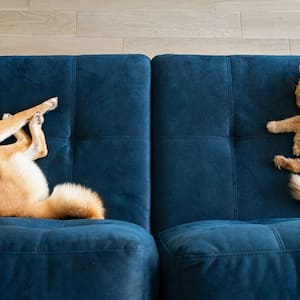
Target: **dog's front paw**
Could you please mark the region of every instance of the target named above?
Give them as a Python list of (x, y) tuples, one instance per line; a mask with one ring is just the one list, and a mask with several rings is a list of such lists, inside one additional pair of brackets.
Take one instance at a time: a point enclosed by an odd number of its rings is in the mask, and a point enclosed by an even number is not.
[(276, 167), (280, 170), (283, 168), (287, 168), (289, 165), (289, 159), (288, 159), (285, 157), (280, 155), (276, 155), (273, 160)]
[(278, 129), (277, 122), (275, 121), (271, 121), (267, 123), (266, 127), (269, 132), (273, 133), (277, 133), (279, 132)]
[(38, 112), (32, 117), (32, 121), (31, 119), (30, 124), (32, 126), (41, 126), (44, 122), (44, 118), (42, 113)]

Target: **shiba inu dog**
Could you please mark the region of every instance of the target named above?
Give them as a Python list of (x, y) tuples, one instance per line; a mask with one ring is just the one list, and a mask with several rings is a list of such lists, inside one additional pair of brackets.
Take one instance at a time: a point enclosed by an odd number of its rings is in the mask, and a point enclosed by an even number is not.
[[(58, 98), (52, 98), (36, 106), (13, 115), (5, 113), (0, 121), (0, 142), (13, 135), (17, 138), (15, 143), (6, 145), (0, 145), (0, 216), (10, 216), (44, 218), (81, 218), (104, 219), (105, 211), (102, 201), (98, 194), (90, 189), (77, 184), (67, 183), (61, 184), (56, 186), (50, 196), (47, 181), (42, 171), (34, 161), (47, 155), (48, 151), (45, 136), (42, 129), (42, 125), (44, 120), (43, 114), (56, 108), (58, 103)], [(28, 123), (31, 137), (21, 128)]]

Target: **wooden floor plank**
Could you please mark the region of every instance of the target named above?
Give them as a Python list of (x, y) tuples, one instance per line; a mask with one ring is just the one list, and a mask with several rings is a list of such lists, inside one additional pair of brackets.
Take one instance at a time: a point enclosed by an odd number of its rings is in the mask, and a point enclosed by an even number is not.
[(234, 54), (289, 54), (300, 55), (300, 0), (192, 0), (186, 1), (162, 0), (66, 0), (0, 0), (0, 55), (19, 54), (67, 54), (120, 53), (124, 52), (135, 53), (144, 53), (152, 56), (166, 52), (173, 53)]
[(150, 1), (146, 0), (115, 0), (111, 1), (103, 0), (68, 0), (64, 1), (60, 0), (30, 0), (30, 9), (43, 10), (59, 10), (64, 9), (79, 10), (88, 10), (121, 9), (171, 9), (184, 9), (188, 8), (193, 9), (215, 9), (215, 2), (211, 0), (193, 0), (185, 1), (163, 0), (165, 1), (158, 0), (154, 0)]
[(295, 11), (300, 10), (300, 1), (298, 0), (242, 0), (238, 1), (230, 0), (216, 0), (216, 9), (220, 11), (248, 11), (246, 12), (253, 11), (258, 12), (279, 11)]
[(266, 39), (270, 38), (281, 39), (296, 39), (300, 38), (300, 11), (282, 12), (276, 11), (271, 12), (247, 12), (241, 13), (241, 19), (243, 38), (259, 38)]
[(163, 53), (186, 54), (205, 54), (212, 55), (247, 54), (277, 54), (288, 55), (290, 54), (289, 47), (289, 40), (259, 40), (221, 39), (209, 39), (171, 38), (165, 39), (151, 38), (153, 39), (145, 38), (132, 38), (130, 39), (125, 39), (124, 47), (124, 51), (128, 53), (143, 53), (151, 57)]
[(291, 40), (290, 42), (291, 54), (294, 55), (300, 55), (300, 39), (298, 40)]
[(94, 12), (78, 11), (78, 23), (77, 28), (78, 36), (87, 37), (99, 36), (104, 37), (146, 37), (150, 38), (157, 37), (187, 37), (191, 38), (204, 37), (241, 37), (239, 13), (233, 13), (221, 14), (217, 16), (215, 12), (207, 11), (197, 11), (188, 9), (182, 10), (130, 10), (106, 10)]
[(123, 53), (123, 39), (99, 38), (88, 39), (86, 38), (60, 37), (46, 36), (31, 36), (14, 38), (16, 37), (0, 37), (0, 55), (44, 55), (67, 54), (98, 54)]
[(76, 12), (68, 11), (53, 11), (49, 12), (33, 11), (0, 11), (0, 35), (46, 35), (76, 35)]
[(0, 0), (0, 10), (27, 10), (29, 7), (29, 0)]

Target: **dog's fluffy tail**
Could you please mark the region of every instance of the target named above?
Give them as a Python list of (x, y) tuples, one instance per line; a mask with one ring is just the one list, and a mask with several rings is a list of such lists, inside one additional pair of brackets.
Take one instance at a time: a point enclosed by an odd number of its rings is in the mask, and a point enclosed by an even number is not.
[(101, 219), (105, 219), (105, 210), (101, 199), (98, 194), (90, 189), (77, 184), (68, 183), (64, 183), (56, 186), (50, 196), (46, 200), (38, 202), (37, 206), (35, 210), (35, 217), (46, 218), (64, 219), (67, 218), (78, 218)]
[(296, 174), (292, 174), (290, 178), (289, 185), (289, 186), (291, 193), (292, 197), (297, 200), (300, 200), (300, 176)]

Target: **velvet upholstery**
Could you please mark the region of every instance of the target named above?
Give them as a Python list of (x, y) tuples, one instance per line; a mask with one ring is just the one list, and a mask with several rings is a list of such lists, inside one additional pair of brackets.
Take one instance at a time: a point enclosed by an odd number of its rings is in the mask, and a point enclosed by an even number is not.
[(103, 221), (87, 220), (40, 220), (16, 218), (0, 218), (0, 266), (1, 270), (0, 281), (1, 298), (8, 300), (23, 300), (45, 299), (49, 300), (72, 299), (127, 300), (156, 299), (156, 274), (158, 259), (154, 240), (146, 230), (139, 226), (128, 222), (108, 220)]
[[(151, 61), (143, 55), (96, 55), (90, 56), (0, 57), (0, 111), (14, 113), (53, 96), (59, 96), (59, 108), (45, 116), (45, 130), (49, 146), (49, 156), (38, 162), (48, 177), (51, 189), (57, 183), (65, 181), (79, 182), (95, 189), (103, 198), (109, 220), (46, 220), (19, 218), (0, 218), (0, 294), (3, 299), (45, 299), (182, 300), (205, 299), (216, 300), (299, 299), (300, 202), (293, 201), (288, 191), (289, 172), (276, 170), (272, 161), (274, 154), (292, 155), (293, 134), (272, 135), (265, 130), (267, 121), (286, 118), (299, 113), (295, 105), (294, 92), (299, 75), (300, 56), (227, 56), (165, 55), (156, 57)], [(161, 287), (158, 297), (158, 264), (160, 260)], [(151, 234), (155, 236), (159, 249), (160, 259)], [(151, 141), (151, 173), (150, 168), (150, 137)]]
[(152, 300), (156, 299), (157, 286), (158, 255), (156, 245), (149, 231), (150, 225), (150, 59), (141, 55), (98, 55), (90, 56), (0, 57), (0, 111), (14, 113), (37, 104), (53, 96), (59, 96), (59, 107), (45, 116), (44, 128), (49, 150), (48, 157), (37, 161), (46, 175), (51, 189), (55, 184), (69, 181), (83, 184), (97, 191), (103, 200), (108, 220), (102, 221), (88, 220), (74, 220), (64, 221), (12, 218), (0, 218), (0, 298), (8, 300), (51, 299)]
[(176, 226), (161, 232), (159, 236), (163, 278), (161, 299), (168, 300), (224, 299), (251, 300), (270, 299), (279, 300), (284, 299), (295, 300), (300, 298), (300, 291), (299, 280), (300, 270), (299, 266), (300, 262), (300, 219), (270, 219), (257, 221), (215, 220), (194, 222)]
[[(300, 57), (266, 56), (229, 56), (166, 55), (155, 57), (152, 63), (152, 226), (155, 236), (160, 232), (157, 238), (160, 252), (162, 280), (161, 300), (226, 299), (245, 300), (270, 299), (300, 299), (299, 279), (299, 245), (300, 219), (290, 217), (300, 217), (300, 203), (292, 199), (288, 190), (289, 172), (275, 169), (272, 159), (277, 154), (292, 156), (293, 134), (272, 135), (266, 131), (266, 123), (271, 120), (279, 120), (298, 114), (294, 92), (299, 76)], [(250, 221), (261, 218), (265, 220)]]
[(150, 207), (150, 144), (149, 140), (150, 114), (150, 60), (143, 55), (100, 55), (91, 56), (0, 57), (0, 111), (13, 113), (37, 104), (42, 101), (54, 96), (59, 96), (59, 107), (45, 116), (44, 128), (49, 148), (49, 155), (38, 162), (46, 174), (51, 188), (58, 183), (69, 181), (82, 183), (96, 190), (102, 196), (107, 212), (107, 217), (132, 222), (149, 229)]
[(292, 155), (293, 138), (291, 134), (273, 135), (266, 131), (265, 126), (268, 121), (286, 118), (299, 113), (295, 103), (294, 91), (299, 75), (298, 66), (300, 62), (300, 57), (260, 56), (195, 56), (166, 55), (156, 57), (152, 62), (152, 172), (153, 218), (152, 222), (155, 232), (183, 223), (208, 219), (236, 219), (249, 220), (259, 218), (300, 216), (300, 204), (292, 200), (288, 191), (288, 172), (275, 170), (272, 160), (275, 154)]

